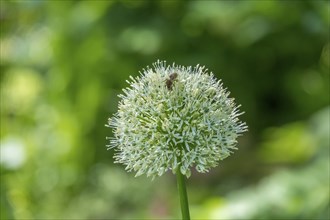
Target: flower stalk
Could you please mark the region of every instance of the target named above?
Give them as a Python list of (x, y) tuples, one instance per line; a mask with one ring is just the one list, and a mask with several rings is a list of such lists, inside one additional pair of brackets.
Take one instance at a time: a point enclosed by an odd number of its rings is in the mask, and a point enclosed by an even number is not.
[(176, 173), (177, 183), (180, 200), (182, 217), (183, 220), (190, 220), (189, 208), (187, 192), (186, 188), (185, 177), (179, 170)]

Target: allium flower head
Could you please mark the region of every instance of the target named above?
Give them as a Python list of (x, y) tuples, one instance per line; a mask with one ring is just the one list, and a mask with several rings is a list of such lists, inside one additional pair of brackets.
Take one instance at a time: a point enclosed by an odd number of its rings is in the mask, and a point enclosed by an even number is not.
[(238, 116), (242, 114), (234, 103), (234, 99), (229, 97), (229, 92), (222, 87), (221, 81), (216, 79), (212, 73), (208, 73), (207, 69), (198, 65), (194, 68), (175, 65), (167, 66), (165, 62), (159, 61), (153, 64), (153, 68), (148, 67), (136, 78), (130, 77), (129, 87), (123, 90), (123, 94), (119, 95), (121, 99), (118, 107), (118, 111), (113, 117), (109, 119), (108, 126), (113, 128), (114, 137), (110, 138), (109, 148), (115, 148), (115, 162), (125, 164), (128, 171), (137, 171), (136, 176), (143, 174), (154, 177), (160, 176), (170, 169), (173, 173), (180, 172), (188, 177), (191, 173), (191, 167), (195, 167), (198, 172), (207, 172), (211, 167), (215, 167), (219, 161), (229, 156), (235, 148), (237, 137), (247, 129), (246, 124), (238, 120)]

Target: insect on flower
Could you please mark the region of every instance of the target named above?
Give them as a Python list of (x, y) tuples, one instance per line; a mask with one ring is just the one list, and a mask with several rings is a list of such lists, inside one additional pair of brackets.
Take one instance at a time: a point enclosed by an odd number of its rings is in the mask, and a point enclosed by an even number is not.
[(169, 79), (166, 80), (166, 86), (168, 90), (172, 90), (172, 88), (173, 84), (176, 79), (178, 75), (175, 71), (174, 73), (173, 73), (169, 75)]

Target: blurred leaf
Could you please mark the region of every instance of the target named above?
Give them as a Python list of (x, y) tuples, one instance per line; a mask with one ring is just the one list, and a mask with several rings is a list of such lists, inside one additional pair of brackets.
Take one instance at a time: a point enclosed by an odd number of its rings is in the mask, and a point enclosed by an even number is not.
[(279, 128), (270, 128), (265, 132), (265, 136), (266, 140), (261, 146), (259, 153), (260, 160), (264, 161), (268, 163), (301, 163), (311, 158), (314, 154), (317, 149), (316, 143), (315, 142), (308, 131), (305, 124), (297, 122), (295, 123), (289, 124)]

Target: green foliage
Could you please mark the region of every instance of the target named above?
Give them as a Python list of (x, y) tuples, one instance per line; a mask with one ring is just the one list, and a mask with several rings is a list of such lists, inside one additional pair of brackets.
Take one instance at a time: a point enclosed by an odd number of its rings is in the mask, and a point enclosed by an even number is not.
[(241, 118), (249, 125), (249, 132), (239, 140), (238, 151), (205, 176), (194, 172), (188, 183), (188, 191), (192, 209), (191, 217), (208, 218), (218, 218), (224, 216), (233, 219), (240, 213), (243, 219), (272, 219), (276, 218), (295, 219), (329, 219), (329, 83), (330, 77), (329, 44), (329, 3), (324, 1), (116, 1), (72, 1), (0, 0), (0, 71), (1, 131), (0, 135), (1, 153), (0, 161), (1, 171), (1, 219), (83, 219), (106, 218), (110, 219), (137, 218), (177, 218), (180, 214), (174, 177), (168, 174), (152, 182), (142, 177), (135, 178), (118, 165), (113, 165), (113, 152), (106, 151), (107, 137), (112, 133), (105, 125), (108, 117), (117, 110), (118, 94), (127, 84), (128, 75), (136, 76), (139, 70), (159, 59), (187, 66), (204, 65), (223, 81), (246, 113)]

